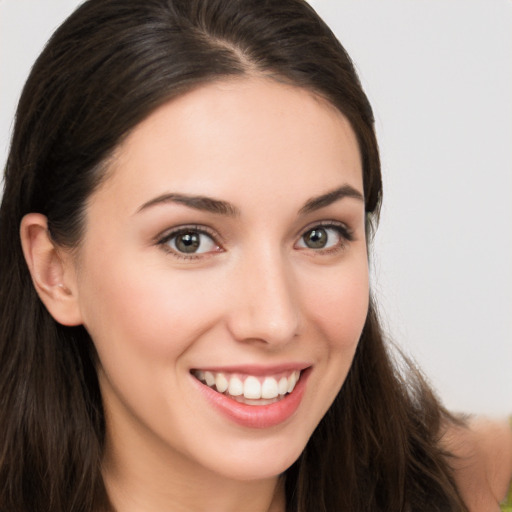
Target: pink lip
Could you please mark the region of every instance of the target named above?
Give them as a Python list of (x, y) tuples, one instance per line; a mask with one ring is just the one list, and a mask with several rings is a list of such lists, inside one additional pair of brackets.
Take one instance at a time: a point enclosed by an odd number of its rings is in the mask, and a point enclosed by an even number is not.
[(297, 370), (302, 371), (311, 366), (311, 364), (303, 363), (296, 363), (294, 364), (283, 364), (271, 366), (246, 365), (228, 366), (199, 367), (193, 369), (218, 373), (222, 372), (231, 374), (235, 373), (240, 374), (259, 376), (273, 375), (290, 371), (295, 371)]
[[(203, 395), (214, 407), (220, 413), (236, 423), (244, 427), (262, 429), (276, 426), (288, 420), (297, 410), (302, 400), (305, 391), (306, 383), (310, 374), (310, 368), (302, 371), (301, 376), (292, 393), (288, 394), (278, 402), (266, 405), (249, 405), (238, 402), (223, 394), (217, 392), (193, 377), (193, 380)], [(236, 367), (237, 372), (242, 373), (242, 367)], [(269, 369), (266, 368), (264, 374), (270, 374)], [(272, 369), (272, 372), (276, 372), (277, 367)], [(228, 371), (225, 367), (223, 371)], [(244, 367), (243, 370), (248, 369)]]

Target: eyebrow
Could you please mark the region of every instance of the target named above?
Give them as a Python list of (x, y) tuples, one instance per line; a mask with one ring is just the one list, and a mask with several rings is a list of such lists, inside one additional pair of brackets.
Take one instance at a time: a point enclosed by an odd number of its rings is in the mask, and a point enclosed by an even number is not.
[[(211, 213), (233, 217), (240, 216), (240, 210), (235, 206), (229, 202), (205, 196), (199, 196), (174, 193), (167, 193), (152, 199), (142, 205), (137, 211), (137, 213), (156, 205), (171, 203), (181, 204), (194, 209)], [(309, 199), (299, 211), (299, 214), (305, 214), (326, 207), (335, 202), (344, 198), (350, 197), (364, 202), (364, 197), (358, 190), (346, 183), (345, 185), (321, 195)]]
[(342, 186), (331, 191), (316, 197), (310, 198), (299, 211), (300, 214), (305, 214), (326, 207), (339, 200), (346, 198), (352, 198), (364, 202), (364, 198), (363, 194), (353, 187), (347, 184)]
[(236, 216), (240, 215), (239, 209), (230, 203), (225, 201), (220, 200), (204, 196), (196, 196), (174, 193), (168, 193), (159, 196), (143, 204), (138, 210), (139, 212), (155, 205), (170, 203), (176, 203), (184, 205), (191, 208), (216, 214), (231, 216)]

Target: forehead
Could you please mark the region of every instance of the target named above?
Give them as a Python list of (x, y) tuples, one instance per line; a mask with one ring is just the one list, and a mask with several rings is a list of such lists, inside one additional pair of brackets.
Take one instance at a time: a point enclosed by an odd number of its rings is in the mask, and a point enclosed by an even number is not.
[(295, 189), (311, 196), (347, 182), (362, 191), (361, 161), (356, 137), (347, 119), (333, 106), (324, 99), (307, 90), (265, 78), (243, 78), (210, 83), (170, 101), (159, 108), (135, 128), (119, 147), (113, 160), (106, 185), (115, 186), (117, 197), (121, 190), (132, 190), (148, 197), (165, 192), (164, 188), (192, 194), (208, 191), (209, 195), (216, 196), (261, 192), (265, 194), (293, 194)]

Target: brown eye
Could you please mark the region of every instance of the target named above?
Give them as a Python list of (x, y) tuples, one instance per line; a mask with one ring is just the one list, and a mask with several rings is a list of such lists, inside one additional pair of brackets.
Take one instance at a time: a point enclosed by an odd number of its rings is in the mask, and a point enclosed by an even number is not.
[(218, 245), (209, 234), (196, 230), (187, 229), (172, 233), (163, 241), (169, 248), (178, 253), (185, 254), (200, 254), (215, 251), (219, 249)]
[(325, 248), (329, 240), (329, 236), (326, 229), (322, 228), (315, 228), (304, 234), (302, 238), (306, 247), (313, 249), (318, 249)]
[(341, 224), (328, 224), (324, 225), (318, 225), (304, 232), (297, 242), (296, 247), (300, 249), (308, 249), (320, 251), (324, 250), (340, 248), (344, 246), (347, 243), (353, 240), (353, 236), (347, 227)]
[(184, 233), (176, 236), (174, 242), (176, 249), (184, 253), (196, 253), (200, 246), (200, 237), (199, 233), (190, 232), (188, 233)]

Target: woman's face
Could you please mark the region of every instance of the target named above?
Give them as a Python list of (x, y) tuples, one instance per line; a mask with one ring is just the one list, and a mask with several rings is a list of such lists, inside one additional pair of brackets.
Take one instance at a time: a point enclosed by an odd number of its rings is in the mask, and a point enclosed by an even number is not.
[(107, 419), (107, 444), (114, 459), (143, 458), (168, 463), (184, 471), (209, 472), (239, 480), (262, 479), (280, 474), (295, 461), (346, 379), (366, 316), (368, 304), (368, 275), (361, 163), (356, 138), (346, 119), (328, 103), (304, 90), (267, 79), (252, 78), (208, 84), (161, 107), (133, 130), (114, 156), (106, 182), (89, 198), (84, 239), (75, 261), (80, 318), (93, 339), (99, 356), (98, 371)]

